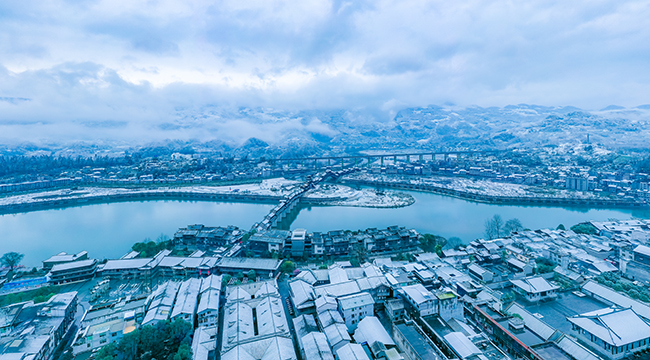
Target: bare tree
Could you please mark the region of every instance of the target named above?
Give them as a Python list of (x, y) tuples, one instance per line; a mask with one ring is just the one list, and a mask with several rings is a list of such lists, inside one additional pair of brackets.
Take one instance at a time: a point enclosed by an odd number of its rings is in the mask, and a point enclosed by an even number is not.
[(504, 226), (503, 221), (500, 215), (496, 214), (491, 218), (485, 221), (485, 236), (489, 239), (495, 239), (501, 237), (504, 230)]
[(10, 270), (13, 272), (14, 269), (20, 262), (23, 259), (24, 255), (16, 252), (8, 252), (10, 253), (6, 253), (1, 257), (0, 258), (0, 263), (4, 266), (10, 267)]
[(505, 235), (509, 235), (513, 233), (513, 232), (517, 232), (523, 230), (523, 227), (519, 219), (515, 218), (514, 218), (507, 221), (504, 226), (504, 231)]

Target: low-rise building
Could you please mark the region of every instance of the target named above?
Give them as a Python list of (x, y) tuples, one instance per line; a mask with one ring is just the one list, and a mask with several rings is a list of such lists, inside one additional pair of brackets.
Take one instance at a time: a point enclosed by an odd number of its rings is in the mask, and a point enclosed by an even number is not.
[(356, 328), (358, 323), (367, 316), (374, 316), (374, 301), (371, 295), (367, 293), (360, 293), (337, 298), (339, 312), (344, 320), (346, 325), (351, 332)]
[(631, 354), (645, 350), (650, 346), (650, 325), (645, 321), (630, 308), (625, 309), (617, 308), (607, 308), (592, 312), (574, 316), (567, 319), (572, 323), (573, 329), (581, 340), (602, 355), (609, 359), (619, 359), (630, 356)]
[(62, 252), (47, 259), (42, 262), (44, 270), (50, 270), (55, 265), (60, 264), (77, 261), (86, 260), (88, 259), (88, 254), (85, 250), (77, 254), (69, 254)]
[(201, 279), (189, 279), (181, 283), (171, 315), (171, 320), (180, 319), (188, 322), (193, 325), (197, 309), (197, 302), (201, 286)]
[(511, 282), (514, 286), (515, 290), (523, 296), (527, 300), (531, 302), (536, 301), (541, 301), (553, 299), (557, 297), (557, 291), (559, 287), (550, 283), (540, 276), (531, 277), (515, 280), (511, 280)]
[(97, 259), (89, 259), (57, 264), (52, 267), (48, 275), (51, 283), (57, 285), (72, 282), (87, 280), (93, 278), (97, 270)]
[(433, 293), (420, 284), (411, 285), (402, 287), (402, 290), (405, 296), (405, 300), (409, 303), (414, 311), (421, 316), (425, 316), (432, 315), (437, 313), (437, 299)]

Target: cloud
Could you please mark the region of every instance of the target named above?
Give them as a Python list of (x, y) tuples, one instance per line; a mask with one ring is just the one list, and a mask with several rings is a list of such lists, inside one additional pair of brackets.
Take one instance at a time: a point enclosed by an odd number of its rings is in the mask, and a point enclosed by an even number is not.
[[(196, 116), (191, 122), (187, 114), (208, 107), (264, 107), (296, 111), (302, 109), (347, 109), (366, 112), (376, 120), (384, 120), (405, 107), (449, 103), (460, 105), (503, 106), (509, 104), (573, 105), (594, 110), (614, 103), (630, 107), (646, 103), (650, 92), (650, 27), (645, 25), (650, 15), (650, 1), (598, 0), (579, 4), (536, 0), (517, 2), (383, 0), (375, 1), (312, 0), (204, 1), (181, 2), (168, 0), (138, 1), (117, 0), (51, 1), (0, 2), (0, 138), (23, 139), (41, 125), (43, 137), (72, 139), (119, 138), (134, 142), (140, 137), (205, 137), (209, 134), (232, 132), (232, 142), (249, 132), (266, 141), (272, 131), (239, 119)], [(310, 131), (331, 137), (331, 129), (322, 129), (318, 121), (299, 125), (287, 119), (286, 129)]]

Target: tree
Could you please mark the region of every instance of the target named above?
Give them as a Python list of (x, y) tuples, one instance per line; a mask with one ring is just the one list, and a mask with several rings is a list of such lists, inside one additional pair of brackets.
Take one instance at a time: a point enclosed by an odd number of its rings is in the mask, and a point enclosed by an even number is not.
[(513, 233), (513, 232), (517, 232), (522, 231), (523, 227), (519, 219), (515, 218), (514, 218), (507, 221), (504, 226), (504, 235), (509, 235)]
[(257, 278), (255, 270), (252, 269), (248, 271), (247, 276), (249, 280), (255, 280)]
[(450, 237), (449, 240), (448, 238), (444, 247), (446, 249), (455, 249), (463, 245), (463, 243), (461, 239), (457, 237)]
[(598, 231), (592, 224), (586, 222), (584, 223), (577, 224), (571, 227), (571, 230), (578, 234), (597, 235)]
[(504, 227), (503, 221), (500, 215), (496, 214), (490, 219), (487, 219), (484, 224), (485, 228), (485, 236), (490, 240), (500, 238), (503, 231), (503, 225)]
[(290, 274), (291, 273), (295, 270), (295, 264), (291, 261), (287, 261), (289, 260), (285, 261), (284, 261), (281, 266), (281, 270), (282, 272)]
[(227, 274), (224, 274), (222, 278), (222, 286), (225, 287), (229, 282), (231, 278), (231, 275)]
[(13, 271), (17, 265), (21, 262), (24, 256), (25, 255), (20, 253), (14, 252), (9, 252), (5, 254), (0, 258), (0, 262), (3, 266), (10, 267), (10, 271), (14, 272)]
[(360, 243), (355, 246), (354, 247), (351, 254), (350, 260), (352, 265), (356, 267), (357, 266), (359, 266), (366, 261), (367, 257), (367, 250), (363, 244), (364, 243)]
[(436, 252), (436, 245), (444, 246), (448, 241), (443, 237), (431, 234), (424, 234), (420, 239), (420, 247), (426, 252)]
[(558, 230), (566, 230), (565, 226), (563, 224), (559, 224), (557, 228), (555, 229)]

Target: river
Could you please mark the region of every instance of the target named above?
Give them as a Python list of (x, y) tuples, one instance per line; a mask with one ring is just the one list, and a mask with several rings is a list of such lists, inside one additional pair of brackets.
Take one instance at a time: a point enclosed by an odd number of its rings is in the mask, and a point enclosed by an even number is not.
[[(200, 223), (211, 226), (225, 226), (231, 224), (247, 229), (254, 223), (261, 220), (273, 206), (268, 204), (186, 201), (142, 201), (92, 205), (5, 215), (0, 216), (0, 255), (11, 250), (26, 254), (22, 264), (30, 267), (40, 265), (41, 261), (62, 251), (70, 253), (87, 250), (92, 258), (117, 258), (128, 252), (132, 244), (146, 238), (155, 239), (162, 234), (171, 237), (179, 227)], [(422, 192), (409, 192), (416, 200), (415, 204), (404, 208), (305, 207), (298, 210), (295, 220), (290, 224), (285, 224), (286, 229), (305, 228), (310, 232), (343, 229), (357, 230), (372, 227), (382, 228), (392, 225), (398, 225), (416, 229), (423, 233), (432, 233), (447, 237), (456, 236), (467, 242), (482, 236), (485, 220), (498, 213), (505, 220), (517, 217), (526, 229), (555, 228), (561, 223), (567, 227), (586, 220), (628, 219), (632, 217), (649, 218), (650, 212), (628, 209), (599, 209), (496, 205), (475, 203), (460, 199)]]

